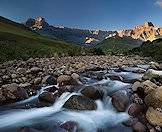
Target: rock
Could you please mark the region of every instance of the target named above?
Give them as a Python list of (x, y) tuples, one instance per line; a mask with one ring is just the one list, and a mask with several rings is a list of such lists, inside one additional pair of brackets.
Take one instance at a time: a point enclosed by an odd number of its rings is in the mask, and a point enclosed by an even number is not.
[(5, 75), (1, 77), (3, 78), (2, 79), (5, 81), (11, 78), (10, 77), (9, 75)]
[(150, 80), (150, 81), (154, 83), (158, 86), (161, 86), (162, 84), (162, 76), (158, 77), (156, 77), (155, 79), (155, 77)]
[(58, 90), (59, 94), (60, 95), (61, 95), (65, 92), (70, 92), (70, 93), (78, 91), (82, 89), (84, 87), (81, 85), (76, 85), (78, 86), (72, 85), (68, 85), (64, 86), (60, 86)]
[(67, 75), (61, 75), (57, 78), (57, 82), (60, 86), (71, 85), (77, 85), (78, 84), (76, 80), (74, 80), (71, 76)]
[(161, 132), (162, 132), (162, 128), (159, 126), (157, 126), (155, 127), (156, 131)]
[(116, 109), (117, 111), (122, 112), (126, 111), (127, 108), (129, 104), (129, 97), (126, 95), (127, 94), (122, 91), (117, 91), (119, 92), (115, 92), (112, 96), (112, 104)]
[(0, 105), (4, 104), (4, 103), (6, 100), (5, 96), (3, 94), (2, 89), (0, 89)]
[(54, 86), (51, 87), (44, 90), (47, 91), (51, 93), (56, 93), (54, 92), (58, 91), (58, 88)]
[(79, 80), (80, 78), (80, 76), (78, 74), (74, 73), (70, 76), (75, 80)]
[(162, 108), (162, 87), (160, 87), (151, 92), (145, 97), (145, 101), (146, 105), (147, 105), (154, 108)]
[(146, 113), (146, 117), (149, 122), (154, 125), (158, 125), (158, 126), (162, 127), (162, 112), (158, 111), (158, 110), (151, 107), (149, 107)]
[(156, 78), (162, 76), (162, 71), (152, 70), (154, 69), (148, 69), (150, 70), (146, 71), (142, 78), (145, 80), (151, 80), (152, 78)]
[(42, 80), (42, 78), (40, 77), (36, 78), (34, 80), (34, 85), (37, 85), (41, 84)]
[(143, 99), (145, 95), (143, 85), (141, 82), (138, 81), (136, 82), (132, 85), (132, 91), (138, 95), (139, 97)]
[(138, 118), (129, 118), (129, 119), (121, 124), (125, 125), (127, 127), (131, 127), (138, 122)]
[(133, 132), (146, 132), (147, 130), (146, 126), (141, 123), (142, 122), (137, 122), (137, 123), (133, 125)]
[(160, 69), (160, 65), (156, 62), (151, 62), (149, 63), (150, 65), (149, 69), (150, 67), (150, 69), (159, 70)]
[(11, 78), (14, 79), (18, 77), (18, 75), (16, 74), (11, 74)]
[(22, 88), (20, 88), (18, 84), (13, 83), (11, 84), (4, 85), (1, 87), (2, 89), (3, 94), (6, 98), (7, 102), (11, 103), (12, 102), (25, 99), (28, 98), (28, 95), (26, 90)]
[(141, 105), (145, 102), (138, 96), (139, 95), (135, 93), (135, 94), (132, 95), (131, 98), (130, 98), (133, 103), (141, 104)]
[(20, 75), (21, 74), (25, 75), (26, 73), (26, 69), (24, 68), (18, 68), (17, 71)]
[(96, 77), (97, 80), (101, 80), (105, 79), (105, 73), (101, 72), (100, 71), (97, 75), (97, 79)]
[(40, 107), (51, 106), (55, 101), (57, 97), (56, 94), (53, 94), (49, 92), (43, 92), (40, 96), (39, 94), (37, 106)]
[(22, 84), (22, 83), (18, 85), (20, 86), (18, 87), (27, 89), (31, 88), (31, 84), (30, 83), (26, 83)]
[(36, 74), (40, 72), (41, 71), (43, 71), (41, 69), (37, 67), (35, 67), (31, 68), (28, 72), (29, 73)]
[(49, 92), (44, 92), (40, 95), (39, 95), (38, 99), (40, 100), (38, 101), (45, 101), (50, 103), (54, 103), (56, 98), (57, 97), (53, 97), (55, 96), (51, 93)]
[(82, 90), (81, 91), (81, 92), (84, 96), (94, 100), (101, 99), (102, 99), (104, 95), (104, 91), (96, 87), (92, 86), (87, 86)]
[(148, 131), (151, 132), (157, 132), (155, 128), (152, 128)]
[(50, 85), (57, 85), (57, 80), (54, 76), (50, 75), (46, 76), (45, 76), (42, 81), (43, 84)]
[(76, 132), (77, 128), (77, 124), (76, 123), (71, 121), (67, 121), (67, 122), (61, 124), (60, 127), (61, 128), (62, 128), (68, 131), (69, 132)]
[(128, 109), (128, 113), (130, 116), (137, 117), (141, 115), (143, 111), (143, 109), (141, 105), (134, 103), (130, 105)]
[(68, 101), (66, 101), (63, 107), (68, 109), (77, 110), (96, 110), (97, 109), (97, 105), (96, 105), (95, 101), (92, 100), (86, 97), (77, 95), (74, 95), (70, 97)]
[(158, 88), (158, 86), (149, 80), (146, 81), (142, 83), (144, 91), (146, 95), (150, 93), (156, 89)]
[(143, 87), (141, 83), (142, 82), (136, 81), (132, 86), (132, 88), (133, 92), (137, 92), (138, 88), (142, 88)]
[(134, 73), (137, 73), (142, 74), (146, 72), (146, 70), (144, 69), (139, 68), (139, 69), (131, 71)]
[(114, 80), (123, 81), (123, 78), (121, 76), (115, 75), (109, 75), (108, 78), (111, 78), (109, 79)]
[(80, 81), (80, 76), (78, 74), (74, 73), (71, 75), (71, 76), (74, 82), (74, 83), (78, 84), (82, 84)]

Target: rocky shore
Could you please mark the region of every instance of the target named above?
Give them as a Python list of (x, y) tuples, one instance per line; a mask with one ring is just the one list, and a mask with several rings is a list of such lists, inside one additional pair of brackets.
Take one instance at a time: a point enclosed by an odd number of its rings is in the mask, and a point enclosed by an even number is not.
[[(162, 65), (155, 62), (151, 62), (151, 58), (144, 58), (137, 56), (124, 56), (92, 56), (72, 57), (56, 58), (30, 59), (26, 61), (12, 61), (0, 64), (0, 106), (6, 105), (27, 99), (37, 94), (37, 92), (44, 86), (51, 86), (41, 93), (38, 97), (38, 99), (34, 106), (29, 105), (25, 105), (25, 109), (29, 109), (33, 107), (37, 107), (38, 108), (53, 105), (58, 98), (65, 92), (74, 92), (79, 91), (80, 95), (72, 95), (65, 103), (63, 107), (70, 110), (96, 110), (97, 108), (96, 100), (107, 100), (107, 98), (111, 98), (111, 102), (113, 106), (117, 112), (127, 112), (130, 116), (129, 120), (125, 121), (122, 123), (124, 126), (131, 127), (134, 132), (162, 132)], [(94, 81), (99, 82), (108, 79), (120, 82), (124, 84), (131, 84), (121, 89), (110, 91), (111, 87), (109, 86), (105, 86), (110, 89), (104, 89), (105, 85), (98, 83), (91, 85), (84, 85), (87, 78), (90, 78)], [(77, 126), (75, 122), (67, 122), (59, 126), (59, 127), (68, 131), (74, 131)], [(21, 132), (27, 131), (31, 128), (22, 128)], [(131, 74), (132, 77), (127, 76), (127, 74)], [(114, 85), (117, 87), (119, 85)]]

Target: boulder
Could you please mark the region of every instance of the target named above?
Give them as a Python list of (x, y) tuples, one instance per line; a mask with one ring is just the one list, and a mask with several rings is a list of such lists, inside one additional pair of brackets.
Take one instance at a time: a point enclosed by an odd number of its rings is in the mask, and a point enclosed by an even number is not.
[(43, 71), (41, 69), (37, 67), (35, 67), (31, 68), (28, 72), (29, 73), (36, 74), (40, 72), (41, 71)]
[(80, 76), (78, 74), (74, 73), (71, 75), (71, 76), (73, 80), (74, 83), (78, 84), (82, 84), (80, 81)]
[(57, 80), (54, 76), (50, 75), (46, 76), (45, 76), (42, 81), (43, 84), (50, 85), (57, 85)]
[(150, 62), (149, 64), (150, 66), (149, 67), (150, 69), (159, 70), (161, 68), (159, 64), (156, 62)]
[(77, 124), (75, 122), (71, 121), (66, 121), (68, 122), (65, 122), (61, 124), (60, 123), (60, 128), (62, 128), (69, 132), (76, 132), (77, 128)]
[(74, 80), (71, 76), (67, 75), (61, 75), (57, 78), (57, 82), (60, 86), (71, 85), (77, 85), (78, 84), (76, 80)]
[(24, 68), (18, 68), (17, 71), (20, 75), (21, 74), (25, 75), (26, 73), (26, 69)]
[(138, 104), (134, 103), (130, 105), (128, 109), (128, 113), (130, 116), (137, 117), (141, 115), (143, 111), (143, 109), (142, 105), (140, 105)]
[(148, 69), (150, 70), (146, 71), (142, 78), (144, 79), (142, 80), (151, 80), (152, 78), (156, 78), (162, 76), (162, 71), (152, 70), (154, 69)]
[(55, 101), (58, 96), (58, 93), (57, 92), (53, 93), (47, 92), (43, 92), (43, 93), (39, 95), (37, 105), (37, 107), (48, 107), (54, 104)]
[(86, 97), (77, 95), (74, 95), (70, 97), (65, 103), (63, 107), (68, 109), (77, 110), (96, 110), (97, 109), (97, 105), (96, 105), (95, 101), (92, 100)]
[(134, 118), (130, 117), (128, 120), (123, 122), (122, 124), (126, 126), (127, 127), (131, 127), (138, 122), (138, 118)]
[(162, 127), (162, 112), (157, 110), (157, 109), (152, 108), (154, 107), (149, 107), (146, 113), (146, 117), (149, 122), (153, 125), (157, 125), (161, 127)]
[(144, 100), (147, 106), (149, 106), (155, 108), (162, 108), (162, 87), (160, 87), (151, 92), (146, 96)]
[(0, 89), (0, 105), (4, 104), (4, 103), (6, 100), (6, 98), (3, 94), (2, 89)]
[(54, 92), (58, 91), (58, 88), (54, 86), (50, 87), (44, 90), (51, 93), (56, 93)]
[(34, 85), (38, 85), (41, 84), (42, 80), (42, 78), (40, 77), (38, 77), (34, 79)]
[(138, 88), (142, 88), (143, 86), (141, 82), (137, 81), (132, 85), (132, 88), (133, 92), (137, 92)]
[(14, 83), (10, 84), (4, 85), (1, 87), (2, 92), (5, 97), (7, 102), (10, 103), (20, 100), (22, 100), (28, 98), (28, 96), (27, 92), (24, 88), (20, 88), (18, 84)]
[(148, 80), (144, 82), (142, 82), (142, 84), (143, 88), (146, 95), (150, 93), (156, 89), (158, 88), (158, 86), (149, 80)]
[(40, 102), (42, 101), (51, 103), (52, 105), (54, 103), (56, 98), (52, 93), (48, 92), (42, 92), (44, 93), (40, 94), (38, 98)]
[(24, 83), (23, 85), (22, 83), (18, 85), (20, 86), (18, 87), (27, 89), (31, 88), (32, 84), (28, 83)]
[(87, 86), (82, 90), (81, 91), (81, 92), (84, 96), (94, 100), (101, 99), (102, 99), (104, 95), (104, 91), (99, 88), (98, 88), (94, 86)]
[(151, 132), (157, 132), (155, 128), (152, 128), (148, 131)]
[(70, 92), (70, 93), (78, 91), (82, 89), (84, 87), (81, 85), (76, 85), (78, 86), (72, 85), (68, 85), (64, 86), (59, 86), (58, 93), (59, 91), (59, 95), (63, 94), (65, 92)]
[(112, 104), (116, 109), (117, 111), (122, 112), (126, 111), (127, 108), (129, 104), (129, 98), (126, 93), (122, 91), (117, 91), (119, 92), (115, 92), (112, 96)]
[(134, 124), (132, 128), (133, 128), (133, 132), (146, 132), (147, 130), (146, 126), (141, 123), (142, 122), (136, 122), (138, 123)]

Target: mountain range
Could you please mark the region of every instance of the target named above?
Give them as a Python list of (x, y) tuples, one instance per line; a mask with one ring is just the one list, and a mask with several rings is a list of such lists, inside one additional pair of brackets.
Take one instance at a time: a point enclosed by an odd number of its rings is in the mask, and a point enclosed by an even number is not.
[[(25, 60), (30, 58), (43, 57), (73, 56), (92, 55), (118, 54), (138, 54), (144, 56), (150, 56), (158, 60), (162, 60), (161, 55), (162, 57), (162, 39), (157, 39), (161, 37), (161, 28), (157, 28), (150, 22), (145, 22), (145, 24), (141, 26), (138, 26), (131, 30), (113, 31), (91, 30), (86, 30), (70, 28), (52, 26), (47, 23), (44, 18), (40, 17), (33, 19), (30, 18), (26, 23), (22, 24), (12, 21), (6, 18), (0, 16), (0, 62), (17, 59), (21, 59)], [(151, 42), (146, 40), (154, 40)]]
[(46, 22), (45, 18), (41, 17), (36, 17), (38, 18), (29, 18), (25, 23), (26, 26), (42, 35), (47, 36), (53, 38), (57, 38), (62, 39), (68, 42), (73, 42), (79, 44), (84, 44), (88, 45), (100, 43), (102, 41), (108, 38), (115, 37), (113, 36), (125, 37), (129, 37), (133, 39), (137, 40), (142, 43), (144, 41), (148, 41), (146, 40), (152, 41), (154, 40), (162, 37), (162, 28), (155, 26), (154, 25), (152, 22), (146, 22), (142, 25), (138, 25), (136, 26), (132, 29), (128, 29), (113, 31), (94, 30), (85, 30), (81, 29), (69, 28), (61, 26), (54, 26), (50, 25)]

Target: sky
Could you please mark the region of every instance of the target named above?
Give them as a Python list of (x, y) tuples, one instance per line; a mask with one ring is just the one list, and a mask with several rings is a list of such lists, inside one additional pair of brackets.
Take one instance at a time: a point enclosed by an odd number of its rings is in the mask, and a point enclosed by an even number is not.
[(142, 24), (146, 21), (150, 21), (157, 25), (162, 25), (162, 0), (0, 0), (0, 15), (15, 21), (23, 23), (27, 18), (32, 17), (40, 16), (44, 17), (49, 24), (54, 25), (60, 25), (68, 27), (80, 28), (85, 29), (94, 29), (113, 30), (128, 29), (133, 27), (136, 25)]

